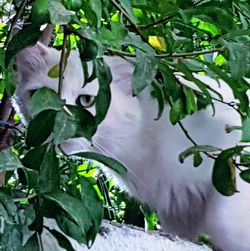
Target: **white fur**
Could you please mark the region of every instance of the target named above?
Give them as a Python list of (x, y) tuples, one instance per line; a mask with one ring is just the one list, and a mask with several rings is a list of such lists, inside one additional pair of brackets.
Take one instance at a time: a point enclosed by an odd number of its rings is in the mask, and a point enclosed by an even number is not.
[[(129, 174), (128, 180), (122, 181), (130, 193), (157, 210), (161, 223), (166, 230), (185, 238), (194, 239), (200, 233), (206, 232), (211, 236), (215, 246), (227, 251), (250, 251), (250, 186), (238, 179), (238, 187), (239, 193), (231, 197), (224, 197), (215, 191), (211, 183), (212, 160), (203, 155), (203, 164), (198, 168), (194, 168), (190, 157), (182, 165), (178, 160), (178, 154), (192, 145), (178, 126), (173, 126), (169, 123), (168, 116), (169, 109), (167, 106), (162, 117), (158, 122), (153, 119), (157, 116), (157, 102), (151, 98), (149, 89), (144, 90), (138, 97), (132, 97), (130, 82), (133, 67), (122, 59), (115, 57), (107, 57), (106, 60), (111, 68), (113, 76), (112, 88), (112, 102), (106, 118), (99, 127), (93, 138), (93, 147), (82, 138), (68, 140), (61, 145), (62, 149), (68, 153), (81, 151), (87, 149), (106, 154), (122, 162), (127, 167)], [(17, 63), (19, 78), (19, 84), (16, 91), (16, 95), (21, 111), (27, 116), (25, 109), (29, 104), (29, 91), (44, 86), (57, 90), (58, 79), (52, 79), (47, 76), (47, 72), (51, 67), (59, 62), (60, 53), (54, 49), (45, 47), (38, 43), (35, 47), (25, 49), (17, 55)], [(236, 125), (240, 123), (240, 119), (237, 113), (224, 104), (216, 102), (216, 115), (212, 116), (211, 107), (200, 111), (185, 119), (182, 123), (198, 144), (208, 144), (219, 147), (234, 147), (240, 139), (239, 133), (235, 131), (229, 134), (225, 133), (225, 125)], [(97, 94), (98, 87), (96, 79), (82, 89), (83, 79), (83, 74), (80, 60), (76, 51), (70, 55), (65, 73), (63, 92), (63, 97), (68, 104), (74, 104), (79, 94)], [(200, 77), (204, 81), (218, 90), (229, 101), (233, 101), (232, 93), (225, 83), (221, 82), (221, 90), (217, 82), (207, 77)]]

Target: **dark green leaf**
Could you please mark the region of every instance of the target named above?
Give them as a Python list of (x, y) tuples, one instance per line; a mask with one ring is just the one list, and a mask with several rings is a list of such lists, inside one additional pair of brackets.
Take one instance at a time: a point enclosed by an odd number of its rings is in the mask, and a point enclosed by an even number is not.
[(141, 91), (152, 83), (155, 77), (157, 68), (158, 66), (158, 62), (154, 55), (147, 54), (137, 49), (136, 54), (136, 63), (132, 78), (132, 88), (133, 96), (137, 96)]
[(213, 185), (214, 185), (218, 192), (220, 192), (222, 195), (229, 196), (233, 195), (237, 190), (236, 191), (235, 171), (235, 167), (232, 160), (233, 156), (237, 155), (242, 151), (243, 147), (241, 146), (235, 146), (237, 147), (227, 149), (222, 151), (215, 161), (214, 164), (212, 176)]
[(19, 159), (18, 159), (17, 155), (12, 152), (11, 149), (7, 149), (0, 152), (0, 170), (3, 171), (14, 170), (18, 168), (23, 168), (23, 166)]
[(92, 220), (91, 228), (89, 229), (87, 237), (89, 242), (90, 239), (93, 242), (99, 229), (103, 216), (103, 203), (98, 196), (97, 192), (96, 191), (93, 186), (93, 183), (88, 179), (83, 177), (79, 177), (79, 182), (81, 185), (81, 189), (80, 194), (81, 192), (81, 198), (84, 204), (88, 210), (90, 216)]
[(202, 163), (202, 158), (200, 153), (198, 151), (196, 154), (195, 152), (193, 159), (193, 163), (194, 167), (197, 167), (201, 165)]
[(156, 84), (158, 83), (155, 83), (151, 86), (153, 87), (152, 96), (156, 98), (158, 102), (158, 113), (157, 118), (154, 119), (156, 120), (160, 119), (161, 116), (163, 112), (164, 108), (164, 103), (165, 105), (164, 98), (161, 88)]
[(39, 189), (40, 193), (47, 193), (49, 192), (58, 190), (60, 185), (60, 181), (59, 164), (54, 147), (53, 145), (48, 148), (48, 149), (45, 155), (42, 163), (40, 169), (41, 169), (40, 173), (39, 182)]
[(58, 113), (54, 110), (45, 110), (41, 112), (35, 117), (35, 118), (31, 120), (27, 129), (26, 144), (29, 146), (37, 146), (41, 144), (48, 138), (52, 131), (54, 126), (56, 113)]
[(243, 180), (249, 183), (250, 183), (250, 169), (245, 169), (247, 170), (244, 170), (240, 172), (240, 176), (242, 179)]
[(97, 153), (91, 152), (83, 152), (75, 154), (76, 155), (83, 158), (95, 160), (99, 162), (104, 164), (106, 166), (110, 168), (114, 171), (120, 175), (124, 178), (127, 178), (127, 169), (119, 162), (109, 157), (107, 157), (103, 155)]
[(81, 243), (87, 243), (87, 234), (91, 226), (91, 217), (90, 217), (87, 209), (82, 201), (71, 196), (64, 192), (59, 191), (46, 194), (43, 195), (46, 200), (48, 200), (51, 205), (60, 209), (61, 211), (55, 215), (57, 222), (59, 226), (64, 232), (66, 234), (74, 238)]
[(48, 4), (49, 0), (35, 0), (34, 4), (32, 6), (32, 23), (37, 25), (38, 26), (42, 25), (43, 24), (48, 23), (50, 22), (50, 18)]
[(44, 144), (46, 145), (40, 145), (34, 148), (27, 152), (23, 158), (21, 160), (22, 164), (26, 167), (30, 169), (32, 169), (38, 171), (40, 170), (40, 167), (42, 163), (45, 156), (46, 151), (48, 146), (48, 144)]
[(96, 113), (95, 120), (96, 126), (102, 122), (106, 115), (111, 101), (111, 95), (110, 84), (112, 80), (112, 76), (110, 70), (110, 69), (106, 63), (102, 60), (98, 58), (95, 62), (95, 65), (96, 75), (98, 79), (99, 85), (99, 90), (97, 96), (95, 100)]
[(34, 117), (39, 113), (42, 111), (46, 110), (50, 110), (61, 111), (65, 102), (61, 100), (60, 99), (56, 92), (54, 90), (44, 87), (40, 89), (39, 89), (33, 94), (32, 98), (32, 102), (29, 112), (32, 117)]
[(173, 102), (169, 115), (170, 122), (174, 125), (179, 122), (179, 121), (185, 117), (183, 101), (180, 98), (178, 99), (174, 102)]
[(69, 111), (70, 112), (62, 111), (57, 113), (55, 121), (54, 130), (54, 138), (55, 144), (58, 144), (65, 140), (72, 138), (80, 137), (84, 137), (90, 140), (96, 130), (96, 127), (94, 122), (94, 118), (92, 114), (86, 110), (80, 107), (76, 106), (72, 106), (68, 105), (67, 107)]
[(41, 32), (40, 31), (39, 26), (31, 24), (31, 25), (25, 27), (14, 36), (8, 45), (5, 56), (5, 63), (7, 67), (13, 58), (17, 53), (17, 52), (26, 47), (35, 44), (41, 36)]
[(193, 90), (191, 88), (184, 86), (183, 89), (185, 96), (185, 102), (186, 110), (187, 114), (191, 115), (192, 114), (198, 110), (196, 99), (196, 95), (195, 95)]
[(58, 231), (54, 229), (49, 229), (48, 227), (48, 231), (55, 237), (57, 241), (60, 246), (61, 247), (67, 250), (68, 251), (75, 251), (75, 250), (72, 246), (70, 242), (65, 235), (64, 235)]
[(96, 58), (98, 52), (98, 48), (97, 44), (93, 40), (85, 39), (86, 40), (81, 40), (78, 42), (78, 46), (80, 53), (80, 57), (83, 62), (91, 61), (92, 60)]

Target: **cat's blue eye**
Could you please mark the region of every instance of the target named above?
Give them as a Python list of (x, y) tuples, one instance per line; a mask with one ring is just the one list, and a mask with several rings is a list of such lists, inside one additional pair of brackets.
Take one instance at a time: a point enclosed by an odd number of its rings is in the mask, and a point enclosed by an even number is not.
[(85, 108), (88, 108), (94, 105), (95, 101), (95, 96), (89, 95), (79, 95), (77, 99), (76, 100), (76, 104)]

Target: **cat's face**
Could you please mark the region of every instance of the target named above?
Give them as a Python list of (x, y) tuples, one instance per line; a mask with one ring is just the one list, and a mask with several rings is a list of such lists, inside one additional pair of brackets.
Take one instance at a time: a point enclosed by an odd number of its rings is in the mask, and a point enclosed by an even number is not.
[[(104, 153), (110, 156), (118, 156), (120, 151), (125, 148), (130, 139), (135, 138), (139, 127), (137, 122), (141, 119), (140, 106), (137, 98), (132, 98), (131, 93), (131, 79), (132, 68), (124, 59), (108, 57), (104, 59), (111, 68), (113, 80), (111, 86), (112, 97), (110, 108), (106, 117), (99, 127), (93, 138), (93, 143), (92, 150)], [(33, 47), (27, 48), (18, 53), (16, 60), (17, 70), (19, 83), (15, 93), (15, 100), (21, 113), (28, 122), (30, 119), (26, 108), (30, 105), (31, 97), (35, 90), (45, 86), (57, 91), (58, 89), (58, 78), (53, 78), (49, 77), (48, 73), (51, 68), (59, 63), (60, 59), (60, 52), (52, 48), (46, 47), (39, 42)], [(64, 75), (62, 94), (62, 99), (65, 99), (67, 104), (80, 106), (84, 109), (88, 110), (95, 116), (95, 98), (98, 92), (99, 85), (96, 79), (89, 83), (83, 87), (84, 77), (81, 63), (78, 52), (75, 51), (70, 53)], [(78, 152), (86, 148), (90, 148), (90, 143), (81, 138), (81, 139), (68, 140), (61, 145), (62, 150), (68, 153)], [(92, 67), (90, 62), (89, 68)]]

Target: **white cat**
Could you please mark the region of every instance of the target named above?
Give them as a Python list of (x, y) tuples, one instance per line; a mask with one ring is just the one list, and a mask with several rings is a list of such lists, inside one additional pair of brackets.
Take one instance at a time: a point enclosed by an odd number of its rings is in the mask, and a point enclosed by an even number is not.
[[(211, 183), (211, 174), (213, 161), (205, 156), (202, 165), (198, 168), (194, 168), (191, 159), (187, 159), (183, 165), (178, 160), (178, 154), (192, 145), (178, 126), (172, 126), (168, 120), (168, 106), (160, 120), (154, 121), (157, 114), (157, 103), (151, 97), (149, 88), (144, 90), (138, 97), (131, 97), (131, 75), (133, 70), (132, 66), (122, 59), (117, 57), (106, 57), (105, 59), (112, 71), (113, 79), (111, 86), (112, 92), (111, 106), (105, 119), (101, 124), (93, 138), (93, 147), (82, 138), (65, 141), (60, 147), (67, 153), (73, 153), (89, 149), (112, 157), (123, 163), (129, 171), (128, 180), (121, 181), (128, 191), (132, 195), (156, 209), (163, 227), (167, 231), (189, 239), (194, 239), (199, 233), (208, 232), (215, 246), (227, 251), (250, 251), (250, 187), (246, 182), (238, 181), (238, 188), (240, 192), (230, 197), (225, 197), (216, 192)], [(45, 47), (40, 42), (33, 47), (27, 48), (18, 53), (16, 60), (19, 82), (15, 94), (20, 111), (29, 120), (26, 108), (29, 104), (32, 90), (45, 86), (57, 90), (58, 80), (50, 78), (47, 73), (60, 59), (60, 52), (52, 48)], [(187, 118), (182, 122), (198, 144), (208, 144), (219, 147), (231, 147), (236, 145), (240, 138), (236, 131), (226, 135), (225, 128), (226, 124), (232, 125), (239, 124), (240, 119), (237, 113), (229, 107), (219, 102), (216, 105), (216, 113), (214, 117), (209, 107)], [(64, 79), (62, 98), (66, 99), (67, 104), (75, 105), (79, 95), (86, 95), (95, 96), (98, 90), (98, 82), (95, 80), (82, 89), (83, 73), (81, 63), (77, 52), (72, 52), (69, 57)], [(231, 92), (222, 82), (222, 87), (220, 91), (229, 101), (233, 100)], [(202, 76), (202, 80), (218, 89), (217, 81)], [(94, 113), (94, 104), (89, 110)], [(91, 100), (88, 96), (86, 101)]]

